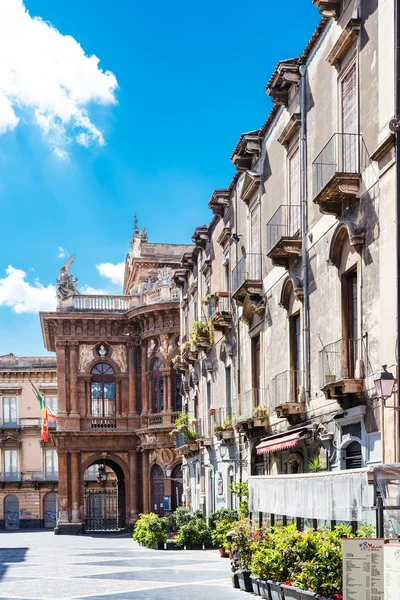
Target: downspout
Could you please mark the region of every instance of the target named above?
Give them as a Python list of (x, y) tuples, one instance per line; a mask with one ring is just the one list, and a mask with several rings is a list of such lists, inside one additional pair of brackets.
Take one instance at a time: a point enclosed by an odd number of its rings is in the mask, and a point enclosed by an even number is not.
[[(237, 387), (236, 392), (239, 400), (239, 396), (241, 389), (241, 381), (240, 348), (240, 326), (239, 319), (237, 319), (237, 328), (236, 333), (237, 337), (236, 341), (237, 355)], [(239, 461), (238, 465), (239, 467), (239, 482), (242, 483), (242, 457), (241, 453), (242, 439), (242, 435), (239, 431), (238, 441), (237, 454)], [(237, 190), (237, 186), (235, 186), (234, 195), (235, 193), (235, 230), (238, 234), (238, 205)], [(238, 244), (235, 244), (235, 263), (237, 267), (238, 261)], [(236, 317), (237, 315), (238, 308), (236, 305)], [(236, 479), (236, 472), (235, 477)]]
[(303, 295), (303, 347), (304, 351), (303, 356), (304, 386), (306, 402), (310, 403), (310, 340), (309, 317), (309, 301), (308, 278), (307, 234), (307, 150), (306, 127), (306, 83), (307, 65), (301, 65), (299, 70), (301, 77), (300, 108), (301, 117), (300, 136), (301, 178), (301, 224), (302, 246), (302, 265)]
[[(394, 117), (396, 122), (395, 137), (395, 170), (396, 182), (395, 186), (396, 204), (396, 246), (397, 256), (396, 267), (397, 271), (396, 275), (397, 283), (397, 300), (396, 304), (397, 314), (397, 386), (397, 403), (400, 407), (399, 381), (400, 369), (400, 268), (400, 0), (395, 0), (395, 13), (394, 17), (395, 29), (395, 55), (394, 59), (395, 77), (395, 113)], [(398, 417), (397, 422), (397, 461), (400, 461), (400, 436), (399, 423), (400, 419)]]

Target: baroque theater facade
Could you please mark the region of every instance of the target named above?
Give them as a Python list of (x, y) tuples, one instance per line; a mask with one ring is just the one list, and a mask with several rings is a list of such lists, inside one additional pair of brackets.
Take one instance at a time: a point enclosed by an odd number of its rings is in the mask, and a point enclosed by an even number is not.
[(182, 493), (181, 458), (176, 454), (171, 431), (182, 407), (181, 378), (172, 367), (172, 360), (177, 353), (180, 332), (179, 313), (179, 291), (171, 278), (188, 246), (149, 243), (145, 229), (139, 230), (135, 219), (135, 228), (125, 266), (124, 296), (92, 296), (78, 294), (76, 280), (70, 273), (72, 258), (61, 268), (58, 283), (58, 307), (56, 312), (40, 313), (46, 350), (56, 352), (57, 366), (58, 400), (57, 428), (52, 437), (58, 456), (58, 526), (60, 533), (131, 528), (140, 512), (154, 511), (159, 514), (173, 510), (180, 504)]

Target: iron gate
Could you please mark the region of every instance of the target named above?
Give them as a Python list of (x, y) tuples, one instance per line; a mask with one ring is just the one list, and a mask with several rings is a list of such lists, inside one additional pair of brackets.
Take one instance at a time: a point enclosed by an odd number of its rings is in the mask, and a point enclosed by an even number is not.
[(102, 531), (119, 531), (122, 527), (120, 512), (120, 508), (122, 499), (118, 489), (107, 489), (101, 490), (85, 489), (85, 531), (89, 532)]

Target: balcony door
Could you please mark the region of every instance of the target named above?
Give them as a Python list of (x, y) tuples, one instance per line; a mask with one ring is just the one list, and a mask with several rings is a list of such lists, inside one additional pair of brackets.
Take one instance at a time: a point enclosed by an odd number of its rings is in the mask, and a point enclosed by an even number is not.
[(257, 280), (261, 279), (261, 256), (260, 251), (261, 247), (260, 240), (260, 206), (258, 203), (252, 210), (250, 215), (251, 217), (251, 251), (249, 263), (247, 268), (250, 270), (249, 279), (253, 280)]
[(354, 64), (341, 81), (341, 117), (342, 143), (341, 147), (342, 155), (342, 167), (338, 170), (347, 173), (354, 173), (358, 172), (358, 121), (357, 98), (357, 86), (356, 67)]
[(15, 427), (17, 424), (17, 397), (3, 397), (3, 424), (6, 426)]
[(260, 335), (252, 339), (252, 376), (253, 398), (253, 409), (261, 402), (260, 393), (261, 381), (260, 348)]
[(357, 271), (356, 269), (342, 275), (342, 316), (343, 342), (342, 355), (344, 363), (342, 366), (343, 376), (347, 378), (354, 378), (355, 374), (357, 360), (359, 359), (358, 318), (358, 284)]

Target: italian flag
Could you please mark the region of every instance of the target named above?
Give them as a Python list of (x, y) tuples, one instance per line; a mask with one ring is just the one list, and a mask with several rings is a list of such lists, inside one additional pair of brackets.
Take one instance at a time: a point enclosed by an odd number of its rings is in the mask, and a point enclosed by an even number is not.
[(41, 435), (44, 442), (48, 442), (49, 432), (48, 425), (49, 421), (56, 422), (56, 416), (53, 414), (32, 382), (31, 383), (32, 387), (35, 394), (38, 400), (41, 412), (42, 423), (41, 428)]

